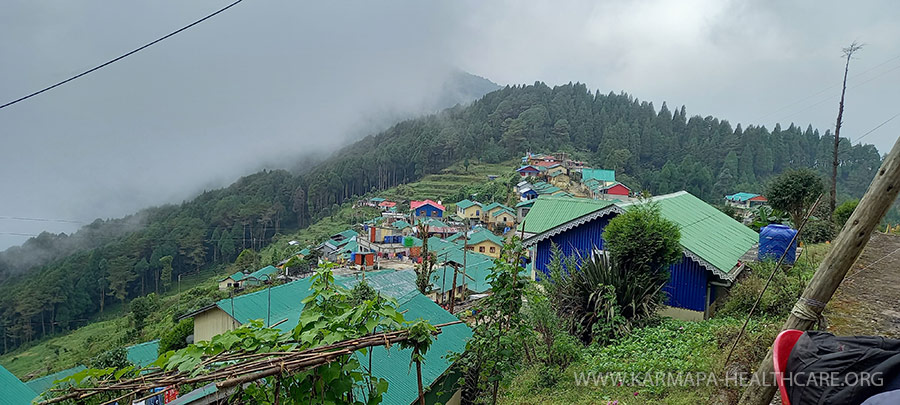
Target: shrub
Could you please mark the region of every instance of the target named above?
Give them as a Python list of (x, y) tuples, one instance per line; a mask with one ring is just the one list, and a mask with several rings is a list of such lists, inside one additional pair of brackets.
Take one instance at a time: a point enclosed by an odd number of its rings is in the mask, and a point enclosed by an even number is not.
[[(807, 277), (800, 268), (792, 268), (789, 273), (782, 270), (777, 271), (762, 297), (754, 315), (756, 317), (774, 316), (779, 317), (786, 316), (804, 289), (807, 281)], [(749, 270), (751, 272), (732, 288), (719, 311), (720, 315), (740, 317), (747, 315), (763, 288), (769, 276), (775, 268), (774, 262), (764, 262), (753, 265)]]
[(179, 321), (174, 327), (170, 329), (160, 338), (159, 347), (159, 354), (165, 353), (171, 350), (177, 350), (187, 347), (187, 338), (193, 334), (194, 325), (192, 317)]
[(838, 229), (842, 228), (858, 205), (860, 200), (851, 200), (843, 203), (836, 207), (834, 212), (832, 215), (832, 219)]
[(680, 233), (678, 225), (662, 217), (658, 204), (647, 202), (631, 206), (622, 214), (612, 219), (603, 232), (603, 237), (606, 242), (606, 247), (615, 261), (629, 272), (656, 273), (681, 259), (682, 250), (679, 243), (680, 239)]
[(823, 243), (823, 242), (833, 240), (835, 233), (835, 225), (830, 220), (817, 218), (810, 218), (803, 228), (800, 238), (804, 243), (808, 244)]

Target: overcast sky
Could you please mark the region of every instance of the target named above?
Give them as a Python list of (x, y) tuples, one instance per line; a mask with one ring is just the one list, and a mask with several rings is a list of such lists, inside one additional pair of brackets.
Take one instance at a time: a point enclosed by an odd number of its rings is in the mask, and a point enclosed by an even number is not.
[[(74, 224), (3, 219), (21, 217), (83, 221), (125, 215), (147, 206), (183, 200), (203, 189), (221, 186), (260, 167), (279, 167), (302, 153), (332, 150), (350, 137), (369, 132), (382, 116), (417, 115), (454, 67), (502, 84), (583, 82), (600, 92), (625, 91), (657, 105), (686, 106), (689, 114), (713, 115), (736, 124), (811, 124), (823, 132), (834, 125), (842, 71), (841, 48), (856, 40), (867, 45), (852, 62), (843, 135), (854, 139), (900, 111), (900, 7), (894, 1), (689, 1), (459, 2), (304, 2), (281, 0), (247, 0), (231, 9), (179, 35), (95, 73), (17, 105), (0, 110), (0, 250), (26, 239), (9, 233), (33, 234), (43, 230), (72, 231)], [(225, 0), (118, 2), (100, 1), (6, 0), (0, 18), (0, 104), (101, 63), (182, 26), (230, 2)], [(885, 154), (900, 131), (900, 117), (865, 138)]]

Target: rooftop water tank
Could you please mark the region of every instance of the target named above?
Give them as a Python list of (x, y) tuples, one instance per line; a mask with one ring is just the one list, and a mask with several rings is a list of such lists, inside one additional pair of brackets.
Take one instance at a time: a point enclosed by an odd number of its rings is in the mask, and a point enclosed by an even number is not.
[(762, 261), (767, 260), (778, 261), (787, 250), (784, 263), (793, 264), (796, 259), (796, 250), (797, 246), (796, 241), (791, 245), (791, 241), (797, 233), (797, 231), (787, 226), (779, 224), (771, 224), (764, 227), (760, 230), (758, 255), (758, 259)]

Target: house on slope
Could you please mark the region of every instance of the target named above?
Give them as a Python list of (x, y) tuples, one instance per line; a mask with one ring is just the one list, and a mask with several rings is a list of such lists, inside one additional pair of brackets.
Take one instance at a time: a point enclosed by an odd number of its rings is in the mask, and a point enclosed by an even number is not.
[(412, 213), (413, 220), (421, 218), (442, 218), (445, 210), (445, 207), (439, 203), (428, 199), (421, 201), (411, 201), (410, 206)]
[(534, 204), (534, 199), (529, 199), (531, 200), (522, 201), (515, 205), (516, 211), (516, 222), (521, 224), (524, 220), (527, 214), (531, 208)]
[[(251, 320), (258, 319), (284, 332), (290, 331), (298, 324), (300, 314), (304, 306), (302, 300), (310, 294), (311, 279), (307, 278), (273, 287), (269, 290), (257, 292), (220, 301), (186, 316), (194, 318), (194, 332), (196, 341), (209, 340), (214, 336), (237, 327)], [(442, 327), (442, 333), (436, 336), (422, 364), (422, 379), (427, 391), (426, 403), (458, 403), (459, 391), (456, 383), (459, 377), (450, 371), (452, 363), (447, 357), (450, 353), (458, 353), (465, 350), (466, 341), (472, 336), (472, 331), (465, 323)], [(415, 285), (416, 274), (411, 270), (398, 271), (390, 270), (367, 272), (366, 282), (381, 293), (397, 300), (399, 309), (407, 320), (424, 319), (435, 325), (459, 320), (425, 296), (419, 293)], [(372, 371), (375, 376), (388, 380), (388, 391), (383, 396), (383, 404), (411, 404), (418, 398), (418, 392), (415, 367), (409, 368), (411, 349), (402, 350), (396, 345), (388, 349), (382, 346), (372, 348)], [(335, 283), (350, 289), (362, 279), (357, 276), (335, 276)], [(192, 395), (199, 399), (216, 395), (215, 386), (199, 395)], [(367, 364), (370, 356), (356, 352), (361, 364)], [(187, 400), (178, 404), (194, 403)]]
[(481, 216), (482, 210), (482, 204), (478, 202), (473, 201), (466, 199), (456, 202), (456, 215), (462, 219), (472, 219), (479, 220)]
[(741, 192), (725, 196), (725, 204), (739, 209), (748, 210), (768, 203), (767, 199), (763, 196), (758, 194)]
[(276, 267), (271, 265), (250, 273), (237, 272), (219, 281), (218, 289), (223, 291), (232, 288), (242, 288), (261, 285), (265, 283), (271, 282), (273, 277), (280, 270)]
[(516, 170), (519, 175), (523, 177), (527, 177), (531, 176), (534, 177), (538, 176), (541, 172), (545, 170), (543, 167), (529, 164), (521, 167)]
[[(680, 192), (654, 197), (649, 200), (658, 204), (662, 216), (678, 225), (681, 232), (682, 259), (669, 267), (670, 277), (663, 290), (667, 293), (667, 307), (663, 314), (681, 319), (695, 320), (704, 319), (709, 315), (709, 309), (724, 288), (730, 287), (743, 268), (741, 257), (751, 249), (758, 240), (758, 234), (688, 192)], [(551, 255), (551, 244), (555, 244), (563, 254), (587, 256), (594, 249), (604, 250), (603, 231), (611, 219), (625, 210), (629, 205), (642, 203), (627, 203), (598, 200), (542, 197), (537, 200), (519, 229), (525, 233), (524, 245), (534, 247), (535, 278), (547, 273)]]
[(505, 228), (514, 226), (516, 222), (516, 214), (511, 208), (496, 202), (485, 207), (482, 221), (495, 230), (502, 230)]
[(0, 366), (0, 404), (5, 405), (29, 405), (39, 395), (21, 381), (4, 367)]
[(589, 180), (595, 180), (605, 184), (608, 183), (612, 183), (616, 182), (615, 174), (614, 170), (603, 169), (589, 168), (586, 167), (581, 170), (582, 176), (582, 183), (586, 182)]
[(492, 232), (483, 228), (479, 228), (469, 234), (467, 244), (470, 251), (479, 253), (494, 258), (499, 258), (502, 247), (504, 242), (502, 237), (496, 235)]

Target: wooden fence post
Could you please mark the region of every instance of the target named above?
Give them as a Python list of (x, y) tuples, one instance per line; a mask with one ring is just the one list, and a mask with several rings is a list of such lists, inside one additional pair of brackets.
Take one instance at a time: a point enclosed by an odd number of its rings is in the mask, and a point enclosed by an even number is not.
[[(838, 235), (829, 251), (817, 269), (811, 281), (792, 310), (782, 329), (808, 330), (817, 324), (820, 315), (849, 270), (860, 255), (874, 230), (897, 197), (900, 186), (900, 137), (889, 152), (862, 199)], [(740, 401), (741, 405), (760, 405), (769, 404), (773, 397), (777, 388), (773, 379), (774, 368), (771, 349), (759, 365), (751, 384), (744, 391)]]

